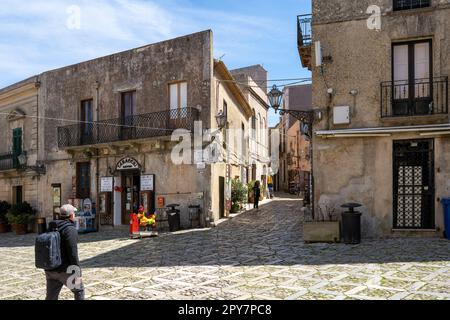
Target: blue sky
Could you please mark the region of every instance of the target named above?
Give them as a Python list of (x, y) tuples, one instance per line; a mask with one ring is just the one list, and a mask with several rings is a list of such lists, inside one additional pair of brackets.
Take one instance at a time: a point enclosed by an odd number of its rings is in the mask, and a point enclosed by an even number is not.
[[(311, 77), (307, 69), (302, 69), (296, 46), (296, 14), (311, 13), (311, 0), (282, 0), (278, 1), (258, 0), (98, 0), (36, 0), (30, 1), (2, 0), (0, 11), (0, 88), (45, 71), (167, 39), (207, 29), (213, 29), (215, 38), (215, 58), (221, 57), (230, 69), (261, 63), (269, 72), (269, 79)], [(67, 23), (70, 17), (69, 7), (77, 5), (81, 10), (80, 28), (69, 28)], [(278, 118), (272, 113), (270, 125), (276, 125)]]

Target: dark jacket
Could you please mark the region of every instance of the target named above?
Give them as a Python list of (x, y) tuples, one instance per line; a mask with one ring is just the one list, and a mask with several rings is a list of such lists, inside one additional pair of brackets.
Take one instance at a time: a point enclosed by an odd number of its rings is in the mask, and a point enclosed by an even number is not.
[(256, 186), (253, 188), (255, 200), (257, 199), (259, 200), (261, 193), (260, 194), (261, 190), (260, 187)]
[(54, 230), (55, 226), (60, 231), (61, 239), (61, 255), (62, 265), (58, 268), (51, 271), (62, 272), (66, 272), (68, 267), (73, 265), (80, 266), (78, 254), (78, 232), (73, 222), (69, 220), (58, 220), (50, 223), (50, 230)]

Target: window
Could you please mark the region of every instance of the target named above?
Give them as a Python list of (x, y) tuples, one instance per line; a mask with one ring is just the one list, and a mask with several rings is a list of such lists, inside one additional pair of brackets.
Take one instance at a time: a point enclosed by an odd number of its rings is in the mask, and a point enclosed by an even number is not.
[(251, 119), (252, 123), (252, 138), (255, 139), (256, 139), (256, 114), (254, 109), (253, 108), (252, 121)]
[(122, 139), (124, 140), (133, 139), (134, 127), (133, 129), (134, 124), (134, 120), (133, 116), (135, 115), (136, 103), (136, 91), (126, 92), (122, 93), (121, 102), (121, 117), (122, 121), (121, 122), (123, 126), (121, 130)]
[(431, 0), (394, 0), (394, 11), (404, 10), (422, 8), (431, 6)]
[(183, 113), (183, 109), (187, 108), (187, 82), (177, 82), (179, 83), (169, 84), (169, 92), (170, 98), (169, 96), (171, 115), (171, 119), (174, 119), (187, 116), (184, 111)]
[(23, 152), (23, 148), (22, 143), (23, 145), (22, 136), (22, 128), (15, 128), (17, 129), (13, 129), (13, 142), (12, 140), (13, 148), (13, 156), (14, 154), (13, 161), (13, 165), (16, 169), (19, 165), (18, 158), (16, 157), (20, 156)]
[(77, 169), (76, 167), (77, 173), (76, 171), (77, 188), (76, 190), (77, 198), (81, 199), (85, 199), (90, 198), (90, 163), (86, 162), (88, 163), (77, 163)]
[(22, 204), (23, 202), (23, 187), (21, 186), (16, 186), (14, 187), (13, 188), (13, 204)]
[(93, 135), (93, 101), (92, 99), (90, 100), (86, 100), (81, 102), (80, 123), (81, 128), (80, 128), (82, 144), (91, 144), (93, 143), (92, 139)]
[(393, 82), (393, 115), (417, 115), (430, 113), (430, 106), (432, 99), (431, 91), (432, 89), (431, 81), (432, 75), (432, 44), (431, 40), (393, 44), (393, 62), (392, 66)]

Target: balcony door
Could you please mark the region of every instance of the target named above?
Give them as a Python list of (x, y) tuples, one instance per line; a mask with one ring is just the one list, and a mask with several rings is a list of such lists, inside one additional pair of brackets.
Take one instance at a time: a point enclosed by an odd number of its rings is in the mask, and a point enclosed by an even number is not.
[(398, 116), (424, 115), (433, 113), (432, 94), (433, 87), (432, 80), (432, 40), (393, 44), (393, 84), (392, 88), (393, 104), (393, 115)]
[(19, 164), (18, 161), (18, 156), (22, 155), (23, 150), (22, 145), (23, 141), (22, 140), (22, 128), (15, 128), (17, 129), (13, 129), (13, 151), (12, 149), (13, 155), (13, 168), (17, 168)]
[(187, 116), (187, 110), (186, 112), (187, 104), (187, 82), (180, 82), (174, 83), (169, 85), (170, 114), (169, 121), (170, 128), (175, 129), (182, 127), (183, 119), (185, 120)]
[(134, 139), (135, 135), (135, 121), (134, 117), (136, 108), (136, 91), (132, 91), (128, 92), (122, 93), (121, 104), (121, 140), (129, 140)]
[(93, 99), (87, 100), (81, 102), (81, 106), (80, 129), (80, 137), (82, 145), (88, 145), (94, 143), (93, 138)]

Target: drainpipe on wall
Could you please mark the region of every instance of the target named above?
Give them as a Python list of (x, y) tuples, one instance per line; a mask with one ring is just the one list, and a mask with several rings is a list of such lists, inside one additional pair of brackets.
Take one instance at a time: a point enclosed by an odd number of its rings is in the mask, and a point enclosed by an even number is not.
[[(97, 230), (100, 231), (99, 209), (99, 191), (100, 193), (99, 184), (99, 180), (100, 176), (99, 171), (99, 157), (100, 155), (99, 150), (97, 147), (96, 154), (96, 202), (97, 226)], [(95, 85), (96, 93), (96, 100), (97, 98), (96, 105), (96, 120), (98, 123), (99, 119), (99, 88), (100, 84), (97, 80)], [(98, 126), (97, 128), (97, 139), (98, 137)]]

